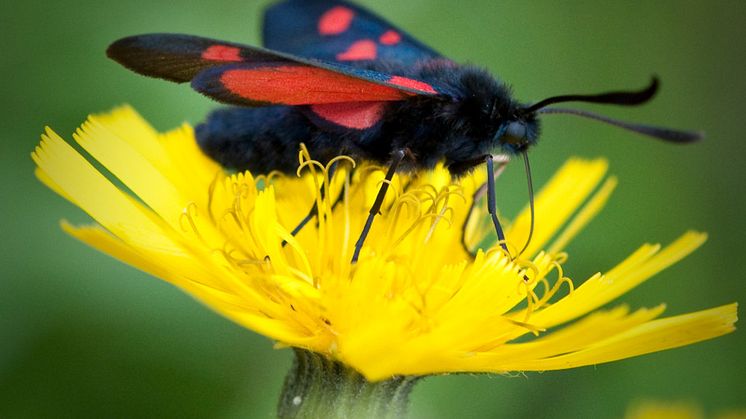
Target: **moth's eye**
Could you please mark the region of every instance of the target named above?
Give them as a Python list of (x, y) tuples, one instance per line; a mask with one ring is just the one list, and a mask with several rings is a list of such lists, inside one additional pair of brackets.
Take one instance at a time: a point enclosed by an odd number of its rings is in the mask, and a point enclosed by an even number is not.
[(525, 123), (521, 121), (513, 121), (508, 124), (503, 137), (506, 142), (512, 144), (518, 144), (524, 142), (526, 138), (527, 134), (527, 128)]

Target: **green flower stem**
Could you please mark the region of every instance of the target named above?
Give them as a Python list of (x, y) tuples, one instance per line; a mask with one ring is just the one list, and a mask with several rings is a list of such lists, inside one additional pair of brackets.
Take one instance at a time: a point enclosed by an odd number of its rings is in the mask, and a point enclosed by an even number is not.
[(361, 374), (339, 362), (331, 360), (320, 354), (300, 349), (295, 349), (295, 359), (291, 370), (286, 378), (278, 408), (278, 417), (282, 419), (351, 418), (403, 418), (406, 414), (409, 395), (419, 377), (395, 377), (381, 382), (369, 382)]

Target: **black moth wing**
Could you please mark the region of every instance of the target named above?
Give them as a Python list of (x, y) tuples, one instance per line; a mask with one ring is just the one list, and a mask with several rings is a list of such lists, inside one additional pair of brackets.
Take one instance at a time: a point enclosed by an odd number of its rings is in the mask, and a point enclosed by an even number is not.
[(393, 61), (402, 63), (413, 64), (418, 61), (438, 59), (444, 58), (439, 53), (370, 11), (345, 1), (313, 0), (287, 0), (269, 7), (265, 13), (263, 31), (263, 42), (265, 47), (301, 56), (356, 65), (365, 65), (373, 61)]
[(117, 40), (106, 49), (107, 56), (127, 68), (137, 73), (179, 83), (190, 82), (197, 74), (206, 69), (233, 62), (271, 61), (277, 59), (274, 55), (264, 53), (260, 50), (245, 47), (244, 45), (196, 36), (180, 34), (156, 33), (152, 34), (131, 36)]

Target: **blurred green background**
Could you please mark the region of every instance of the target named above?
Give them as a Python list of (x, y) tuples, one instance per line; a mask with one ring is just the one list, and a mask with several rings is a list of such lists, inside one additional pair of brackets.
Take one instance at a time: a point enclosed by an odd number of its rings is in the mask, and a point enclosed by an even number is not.
[[(87, 115), (129, 102), (162, 131), (186, 121), (197, 123), (215, 104), (183, 87), (137, 76), (107, 60), (104, 51), (109, 42), (126, 35), (148, 32), (181, 32), (257, 44), (263, 1), (238, 0), (173, 2), (156, 0), (120, 2), (74, 0), (59, 2), (6, 0), (0, 3), (0, 96), (4, 102), (0, 118), (1, 249), (0, 284), (0, 417), (272, 417), (284, 374), (292, 360), (290, 350), (273, 351), (271, 342), (223, 319), (174, 288), (99, 254), (61, 233), (58, 219), (87, 220), (80, 212), (35, 181), (30, 155), (46, 123), (67, 137)], [(528, 101), (558, 94), (642, 87), (654, 72), (663, 79), (662, 91), (653, 103), (638, 109), (602, 109), (610, 115), (631, 120), (707, 130), (707, 141), (686, 148), (653, 141), (606, 126), (569, 117), (546, 117), (541, 144), (531, 153), (537, 184), (541, 184), (568, 156), (607, 156), (621, 184), (604, 213), (569, 247), (568, 275), (579, 280), (598, 270), (606, 270), (644, 241), (669, 242), (690, 227), (710, 232), (710, 240), (700, 251), (622, 298), (635, 308), (667, 302), (669, 316), (746, 299), (744, 276), (738, 265), (744, 240), (744, 168), (746, 119), (743, 115), (746, 6), (744, 1), (534, 1), (368, 0), (363, 3), (453, 59), (481, 64), (512, 83), (518, 97)], [(676, 350), (593, 367), (515, 377), (462, 375), (430, 378), (416, 388), (411, 409), (412, 418), (550, 417), (620, 418), (631, 401), (645, 399), (694, 401), (710, 412), (746, 406), (746, 338), (742, 330), (719, 339)], [(500, 203), (509, 214), (526, 202), (521, 165), (513, 165), (499, 184)]]

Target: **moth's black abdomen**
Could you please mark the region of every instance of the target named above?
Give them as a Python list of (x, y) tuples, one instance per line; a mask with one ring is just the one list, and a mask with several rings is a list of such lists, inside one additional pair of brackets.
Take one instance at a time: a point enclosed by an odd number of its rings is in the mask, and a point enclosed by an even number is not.
[(309, 142), (314, 136), (314, 129), (298, 110), (290, 107), (269, 107), (267, 108), (230, 108), (217, 110), (211, 113), (205, 122), (197, 126), (195, 131), (198, 144), (205, 154), (226, 168), (239, 171), (248, 170), (255, 174), (266, 173), (276, 170), (287, 173), (293, 173), (299, 164), (297, 155), (301, 142)]

